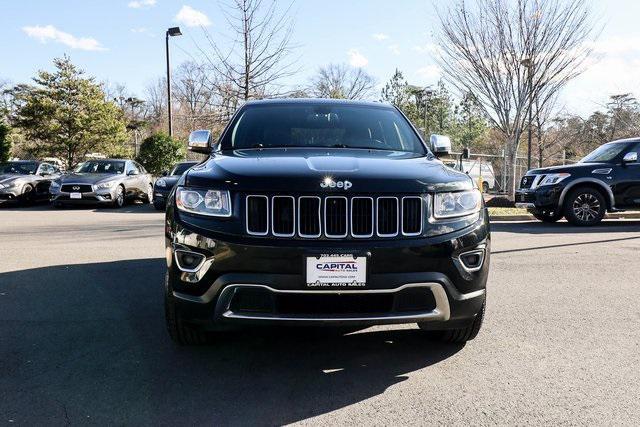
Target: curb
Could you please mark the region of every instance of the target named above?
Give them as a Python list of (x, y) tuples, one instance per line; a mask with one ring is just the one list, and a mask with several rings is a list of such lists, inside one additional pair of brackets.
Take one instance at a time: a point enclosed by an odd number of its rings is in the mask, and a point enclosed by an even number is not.
[[(537, 220), (531, 215), (503, 215), (491, 216), (490, 214), (490, 221), (510, 222), (531, 221)], [(640, 219), (640, 212), (633, 212), (631, 213), (607, 213), (604, 219)]]

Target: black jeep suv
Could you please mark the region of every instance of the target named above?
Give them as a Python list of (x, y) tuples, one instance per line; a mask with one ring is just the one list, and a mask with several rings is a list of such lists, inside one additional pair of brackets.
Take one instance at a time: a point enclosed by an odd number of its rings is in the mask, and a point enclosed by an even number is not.
[(592, 152), (576, 164), (530, 170), (521, 180), (520, 189), (516, 191), (516, 206), (529, 209), (537, 219), (546, 222), (556, 222), (564, 216), (571, 224), (582, 226), (594, 225), (601, 221), (607, 211), (612, 212), (630, 209), (640, 209), (640, 163), (638, 163), (638, 152), (640, 152), (640, 138), (631, 138), (606, 143)]
[(427, 336), (460, 343), (474, 338), (480, 329), (485, 308), (485, 288), (489, 265), (490, 239), (488, 216), (481, 197), (471, 178), (444, 165), (431, 152), (447, 152), (448, 138), (433, 135), (431, 151), (405, 116), (395, 108), (385, 104), (329, 100), (276, 100), (249, 102), (238, 110), (215, 145), (208, 131), (193, 131), (189, 143), (191, 150), (211, 154), (207, 160), (185, 172), (168, 198), (166, 217), (166, 319), (170, 336), (180, 344), (203, 343), (213, 331), (243, 324), (318, 325), (360, 326), (417, 322)]

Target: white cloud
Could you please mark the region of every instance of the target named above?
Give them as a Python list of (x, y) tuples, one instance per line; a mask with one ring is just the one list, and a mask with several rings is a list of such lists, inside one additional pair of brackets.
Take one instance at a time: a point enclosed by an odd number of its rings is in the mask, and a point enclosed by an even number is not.
[(595, 54), (621, 55), (619, 54), (640, 53), (640, 36), (631, 36), (629, 37), (611, 37), (593, 42), (584, 43), (586, 46), (592, 48)]
[(175, 18), (176, 21), (185, 25), (188, 27), (209, 26), (211, 23), (209, 19), (205, 14), (184, 4), (178, 13)]
[(437, 44), (433, 43), (428, 43), (424, 45), (421, 45), (413, 46), (412, 49), (414, 51), (421, 54), (428, 54), (436, 56), (440, 56), (442, 51), (440, 47)]
[(393, 44), (388, 46), (389, 51), (394, 55), (400, 55), (400, 49), (398, 44)]
[(148, 28), (146, 27), (135, 27), (130, 29), (131, 33), (143, 35), (145, 35), (152, 38), (157, 36)]
[(135, 0), (128, 3), (128, 7), (136, 9), (152, 7), (156, 4), (156, 0)]
[(347, 53), (349, 57), (349, 62), (351, 66), (359, 68), (364, 67), (369, 64), (368, 63), (368, 59), (357, 50), (355, 49), (350, 49)]
[(387, 34), (381, 33), (375, 33), (377, 34), (372, 34), (372, 38), (373, 38), (378, 41), (381, 41), (389, 39), (389, 37)]
[(428, 65), (417, 70), (417, 74), (426, 81), (430, 81), (439, 80), (441, 76), (441, 69), (436, 65)]
[(561, 99), (565, 104), (569, 112), (584, 115), (590, 114), (595, 110), (603, 110), (609, 96), (616, 94), (633, 93), (636, 97), (640, 96), (640, 74), (629, 70), (640, 70), (640, 48), (629, 44), (624, 46), (604, 40), (593, 49), (597, 53), (585, 62), (584, 73), (571, 81), (563, 92)]
[(73, 49), (76, 49), (90, 51), (102, 51), (106, 50), (96, 39), (84, 37), (76, 37), (70, 34), (57, 29), (52, 25), (45, 26), (26, 26), (21, 29), (30, 37), (38, 40), (42, 43), (46, 43), (49, 41), (54, 41), (65, 45)]

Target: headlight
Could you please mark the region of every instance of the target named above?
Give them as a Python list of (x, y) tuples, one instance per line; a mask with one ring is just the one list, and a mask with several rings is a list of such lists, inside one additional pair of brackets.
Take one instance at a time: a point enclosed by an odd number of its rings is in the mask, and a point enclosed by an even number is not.
[(436, 193), (434, 197), (434, 218), (439, 219), (450, 218), (464, 216), (479, 212), (481, 208), (482, 197), (480, 192), (476, 189), (473, 190), (447, 193)]
[(54, 182), (51, 182), (50, 189), (57, 189), (61, 187), (61, 183), (56, 181), (52, 181)]
[(161, 178), (157, 180), (155, 184), (157, 187), (161, 187), (163, 188), (167, 186), (166, 181), (164, 178)]
[(216, 190), (208, 190), (194, 189), (182, 187), (178, 187), (176, 191), (176, 205), (179, 210), (202, 215), (212, 216), (227, 217), (231, 216), (231, 211), (230, 196), (228, 191)]
[(556, 184), (567, 178), (571, 176), (571, 174), (567, 173), (559, 173), (555, 174), (550, 174), (545, 176), (545, 177), (539, 185), (540, 186), (551, 185)]
[(6, 188), (5, 187), (5, 185), (4, 184), (0, 184), (0, 189)]
[(14, 181), (13, 181), (6, 184), (0, 184), (0, 189), (6, 189), (11, 188), (16, 186), (16, 182)]
[(108, 189), (112, 187), (114, 183), (113, 181), (109, 181), (109, 182), (100, 183), (96, 185), (96, 188), (99, 189)]

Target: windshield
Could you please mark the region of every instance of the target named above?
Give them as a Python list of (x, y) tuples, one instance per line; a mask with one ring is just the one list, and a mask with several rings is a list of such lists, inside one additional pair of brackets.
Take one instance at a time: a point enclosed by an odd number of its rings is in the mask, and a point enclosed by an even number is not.
[(120, 174), (124, 173), (125, 162), (121, 161), (88, 161), (83, 163), (76, 168), (76, 172), (81, 173), (111, 174)]
[(0, 174), (22, 174), (26, 175), (31, 174), (35, 174), (38, 167), (38, 163), (10, 162), (6, 163), (0, 163)]
[(610, 162), (614, 160), (618, 156), (627, 148), (628, 144), (627, 143), (613, 142), (602, 145), (583, 158), (580, 162), (585, 163)]
[(173, 170), (171, 171), (170, 175), (181, 175), (188, 170), (188, 169), (196, 164), (198, 164), (194, 162), (190, 162), (186, 163), (181, 163), (177, 164)]
[(222, 150), (233, 149), (298, 147), (311, 148), (343, 148), (403, 151), (426, 154), (426, 150), (407, 120), (395, 109), (384, 107), (353, 105), (309, 104), (288, 105), (263, 105), (249, 106), (236, 119), (222, 141)]

